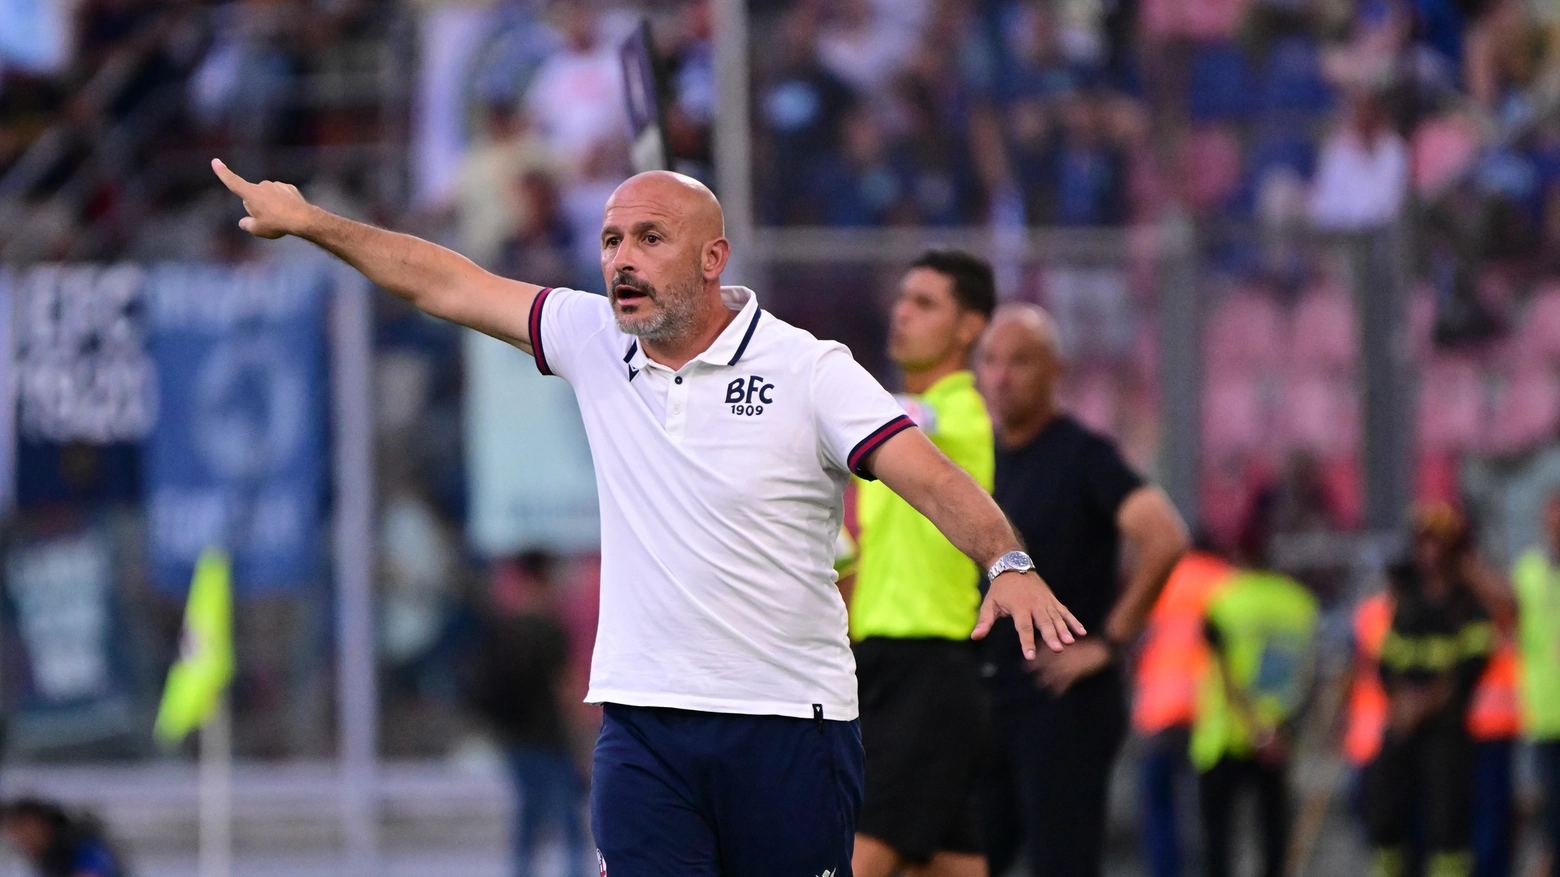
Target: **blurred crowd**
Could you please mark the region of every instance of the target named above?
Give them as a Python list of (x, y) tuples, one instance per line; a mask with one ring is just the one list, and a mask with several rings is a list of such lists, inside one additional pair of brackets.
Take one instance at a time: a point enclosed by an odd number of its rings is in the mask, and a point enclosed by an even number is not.
[[(1409, 264), (1410, 353), (1426, 387), (1417, 411), (1417, 496), (1455, 501), (1474, 457), (1518, 462), (1560, 435), (1560, 6), (1550, 0), (790, 0), (749, 4), (755, 218), (760, 225), (1140, 229), (1180, 216), (1193, 222), (1205, 314), (1202, 505), (1210, 543), (1285, 568), (1328, 608), (1347, 604), (1355, 584), (1344, 561), (1290, 563), (1270, 545), (1358, 530), (1363, 523), (1358, 284), (1328, 243), (1338, 233), (1411, 228), (1419, 254)], [(205, 162), (215, 153), (248, 177), (288, 179), (329, 210), (435, 237), (501, 274), (550, 285), (598, 288), (597, 239), (601, 201), (630, 170), (618, 51), (641, 7), (588, 0), (372, 3), (365, 0), (88, 0), (75, 4), (57, 56), (0, 54), (0, 265), (58, 261), (272, 259), (234, 229), (236, 207), (212, 181)], [(545, 785), (564, 833), (577, 778), (558, 759), (581, 746), (593, 718), (553, 702), (578, 702), (595, 622), (593, 555), (476, 551), (468, 541), (471, 477), (464, 456), (467, 367), (460, 334), (384, 296), (375, 299), (383, 746), (389, 756), (460, 755), (481, 747), (486, 725), (518, 781)], [(1120, 257), (1023, 263), (1002, 287), (1003, 296), (1043, 302), (1055, 317), (1072, 365), (1062, 391), (1081, 421), (1120, 437), (1130, 459), (1146, 463), (1160, 440), (1157, 322), (1163, 264), (1123, 243)], [(239, 751), (270, 756), (329, 753), (324, 633), (297, 620), (321, 615), (318, 593), (296, 606), (261, 608), (240, 621)], [(645, 3), (666, 80), (667, 132), (675, 168), (712, 183), (717, 96), (710, 2)], [(881, 293), (890, 282), (873, 254), (852, 265), (770, 265), (792, 288), (765, 298), (785, 318), (851, 344), (864, 363), (884, 373)], [(77, 445), (55, 450), (66, 487), (20, 498), (38, 532), (59, 528), (61, 502), (138, 503), (137, 461)], [(537, 691), (541, 712), (507, 712), (490, 692), (509, 683)], [(536, 630), (545, 650), (504, 651), (502, 631)], [(161, 654), (171, 658), (178, 606), (160, 606)], [(135, 527), (115, 518), (115, 539), (137, 544)]]

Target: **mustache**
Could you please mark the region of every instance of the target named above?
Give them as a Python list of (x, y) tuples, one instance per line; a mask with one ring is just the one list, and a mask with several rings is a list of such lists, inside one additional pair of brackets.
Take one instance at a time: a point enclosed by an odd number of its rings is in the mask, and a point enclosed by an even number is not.
[(626, 286), (634, 289), (653, 301), (658, 299), (658, 292), (652, 285), (647, 282), (623, 273), (615, 273), (610, 290), (611, 297), (615, 300), (617, 296), (617, 287)]

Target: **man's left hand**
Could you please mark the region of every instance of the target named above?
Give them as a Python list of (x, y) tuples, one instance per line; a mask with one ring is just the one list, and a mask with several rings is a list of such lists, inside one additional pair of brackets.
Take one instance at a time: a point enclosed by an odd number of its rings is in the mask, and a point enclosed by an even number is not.
[(1113, 660), (1112, 649), (1098, 638), (1091, 637), (1083, 639), (1060, 653), (1042, 653), (1029, 663), (1031, 671), (1040, 683), (1057, 695), (1063, 694), (1077, 682), (1104, 670)]
[(1010, 615), (1016, 628), (1025, 658), (1032, 660), (1036, 657), (1035, 630), (1053, 652), (1061, 652), (1065, 646), (1075, 642), (1075, 636), (1083, 636), (1087, 632), (1072, 614), (1054, 595), (1037, 573), (1006, 572), (994, 578), (982, 604), (972, 638), (983, 639), (999, 617)]

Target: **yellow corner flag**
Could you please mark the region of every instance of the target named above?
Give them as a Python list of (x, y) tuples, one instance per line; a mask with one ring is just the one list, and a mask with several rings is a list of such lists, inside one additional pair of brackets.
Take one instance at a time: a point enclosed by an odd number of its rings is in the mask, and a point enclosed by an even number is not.
[(179, 658), (170, 669), (154, 730), (156, 737), (165, 745), (178, 745), (188, 733), (204, 724), (215, 711), (220, 697), (234, 673), (232, 633), (232, 606), (230, 562), (226, 553), (217, 548), (207, 548), (197, 561), (188, 597), (182, 629)]

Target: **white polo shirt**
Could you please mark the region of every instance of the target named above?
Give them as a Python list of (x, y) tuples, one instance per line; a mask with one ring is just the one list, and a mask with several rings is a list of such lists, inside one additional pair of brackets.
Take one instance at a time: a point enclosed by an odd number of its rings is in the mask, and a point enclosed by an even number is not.
[(577, 396), (592, 453), (600, 499), (602, 536), (601, 609), (587, 702), (678, 708), (713, 712), (813, 717), (816, 704), (827, 719), (855, 719), (858, 711), (854, 660), (848, 644), (846, 609), (835, 584), (834, 545), (843, 515), (842, 492), (852, 471), (869, 479), (860, 462), (890, 437), (914, 426), (894, 399), (839, 344), (820, 340), (762, 311), (751, 290), (725, 287), (723, 297), (738, 315), (708, 349), (676, 372), (647, 359), (635, 338), (618, 331), (608, 298), (569, 289), (544, 290), (534, 301), (529, 323), (538, 369), (568, 379)]

